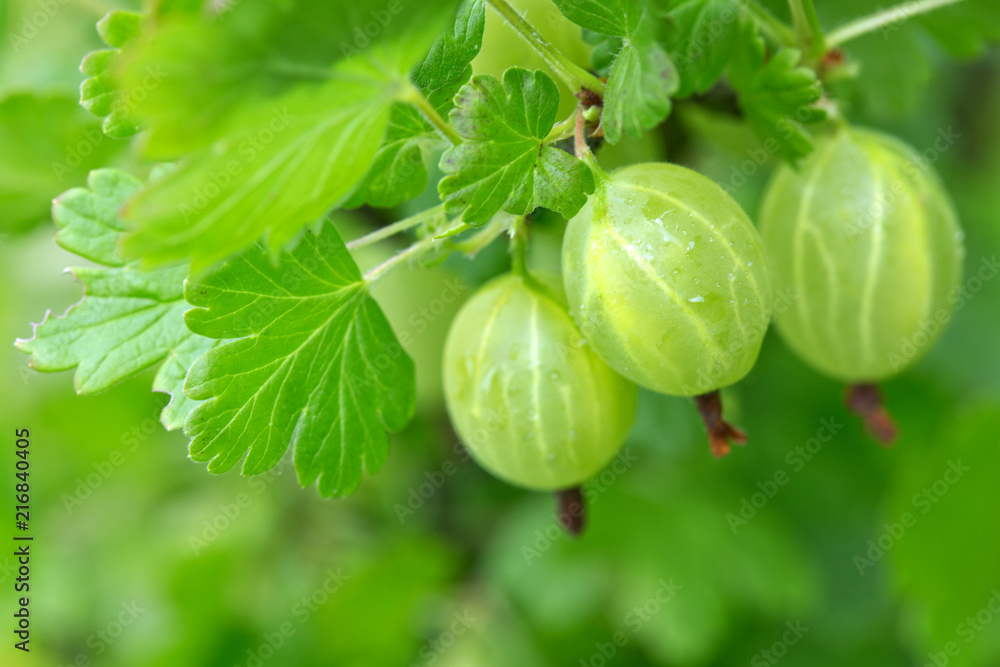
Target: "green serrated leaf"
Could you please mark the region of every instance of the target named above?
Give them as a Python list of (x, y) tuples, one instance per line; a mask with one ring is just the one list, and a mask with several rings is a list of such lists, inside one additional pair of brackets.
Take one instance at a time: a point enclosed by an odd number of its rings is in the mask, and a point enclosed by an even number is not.
[(448, 31), (435, 42), (426, 58), (415, 68), (411, 76), (415, 84), (423, 90), (433, 91), (454, 83), (459, 79), (463, 82), (468, 80), (467, 68), (481, 49), (485, 27), (485, 0), (462, 0), (458, 8), (453, 29)]
[(127, 138), (138, 132), (140, 128), (131, 107), (130, 92), (124, 89), (115, 71), (122, 49), (139, 35), (142, 18), (141, 14), (123, 11), (111, 11), (97, 23), (97, 30), (103, 41), (112, 48), (93, 51), (85, 56), (79, 68), (86, 77), (80, 88), (80, 105), (96, 116), (104, 118), (102, 128), (105, 134), (114, 138)]
[(625, 134), (636, 137), (660, 124), (669, 114), (672, 107), (671, 100), (680, 83), (677, 71), (669, 55), (659, 42), (657, 33), (666, 21), (661, 0), (553, 0), (563, 14), (586, 30), (605, 35), (604, 39), (591, 39), (597, 45), (592, 54), (597, 69), (608, 73), (602, 121), (605, 138), (612, 144), (618, 143)]
[(607, 142), (617, 144), (625, 134), (636, 137), (660, 124), (669, 114), (672, 107), (671, 96), (677, 90), (679, 83), (677, 72), (668, 54), (654, 41), (639, 38), (625, 41), (611, 68), (605, 93), (602, 124)]
[(812, 106), (823, 94), (822, 86), (811, 69), (799, 66), (801, 54), (797, 49), (783, 48), (765, 61), (766, 48), (763, 40), (756, 31), (756, 26), (748, 22), (744, 27), (744, 37), (740, 39), (729, 68), (730, 81), (739, 94), (739, 104), (751, 126), (761, 139), (774, 145), (775, 151), (790, 161), (795, 161), (811, 152), (813, 145), (812, 137), (804, 125), (824, 120), (825, 111)]
[(553, 80), (541, 71), (532, 72), (512, 67), (504, 75), (503, 83), (491, 76), (476, 76), (459, 91), (451, 118), (452, 124), (467, 141), (448, 149), (442, 157), (441, 167), (448, 175), (439, 183), (439, 190), (449, 212), (462, 212), (463, 221), (473, 224), (484, 224), (501, 210), (518, 215), (526, 214), (541, 206), (556, 211), (568, 218), (574, 216), (594, 189), (593, 176), (588, 167), (574, 157), (545, 143), (556, 117), (560, 93)]
[(118, 208), (141, 186), (141, 182), (128, 174), (114, 169), (101, 169), (91, 172), (88, 178), (87, 188), (73, 188), (52, 201), (52, 216), (58, 228), (55, 239), (60, 246), (82, 257), (108, 267), (121, 267), (126, 262), (117, 254), (117, 246), (125, 226), (118, 216)]
[[(174, 155), (194, 149), (169, 176), (151, 182), (127, 206), (124, 217), (135, 225), (123, 246), (127, 254), (153, 264), (190, 259), (197, 273), (257, 242), (263, 234), (273, 255), (330, 209), (346, 203), (369, 170), (384, 137), (392, 106), (409, 89), (408, 72), (423, 58), (439, 32), (443, 17), (454, 10), (452, 0), (428, 7), (361, 0), (350, 7), (300, 1), (276, 18), (273, 7), (239, 5), (216, 23), (187, 19), (160, 27), (147, 49), (135, 55), (129, 70), (136, 77), (149, 66), (163, 66), (163, 84), (152, 89), (140, 108), (151, 127), (147, 148), (151, 155)], [(320, 44), (307, 43), (306, 36), (329, 27)], [(337, 16), (333, 23), (315, 24), (325, 15)]]
[(107, 163), (119, 148), (102, 134), (98, 121), (80, 108), (72, 95), (23, 93), (9, 95), (0, 102), (0, 234), (23, 231), (49, 218), (52, 198), (67, 188), (84, 184), (88, 170)]
[(266, 232), (273, 253), (332, 207), (344, 203), (369, 169), (384, 136), (397, 85), (363, 61), (343, 62), (329, 82), (319, 88), (299, 87), (266, 107), (257, 109), (217, 148), (197, 153), (170, 174), (147, 185), (126, 207), (125, 218), (135, 223), (135, 230), (125, 238), (125, 253), (156, 263), (191, 258), (197, 272), (251, 245)]
[(643, 0), (553, 0), (553, 2), (567, 18), (585, 29), (603, 34), (623, 37), (632, 33), (638, 28), (649, 3)]
[[(340, 61), (347, 59), (366, 60), (385, 77), (404, 80), (414, 66), (424, 58), (448, 17), (453, 16), (456, 0), (428, 3), (357, 0), (345, 3), (316, 0), (291, 0), (282, 3), (240, 2), (218, 17), (201, 14), (176, 16), (157, 21), (136, 47), (126, 50), (122, 88), (143, 91), (134, 104), (136, 114), (150, 130), (145, 146), (147, 157), (158, 160), (172, 160), (233, 136), (249, 109), (273, 108), (295, 88), (314, 86), (320, 90)], [(161, 77), (150, 86), (149, 72)]]
[(74, 379), (77, 392), (83, 394), (100, 392), (137, 373), (167, 359), (168, 363), (160, 369), (155, 388), (173, 393), (174, 399), (164, 410), (162, 419), (167, 428), (177, 428), (181, 417), (190, 407), (179, 391), (180, 383), (173, 378), (184, 371), (196, 355), (216, 342), (192, 334), (183, 323), (183, 314), (189, 307), (183, 298), (183, 282), (188, 272), (186, 265), (149, 272), (140, 271), (134, 264), (126, 264), (114, 250), (124, 227), (116, 215), (120, 206), (140, 186), (140, 182), (124, 172), (111, 169), (92, 171), (88, 181), (89, 189), (77, 188), (64, 193), (53, 203), (53, 218), (60, 229), (55, 238), (63, 248), (105, 266), (71, 270), (84, 287), (84, 298), (59, 318), (48, 313), (42, 323), (35, 326), (32, 339), (17, 341), (17, 347), (31, 354), (30, 366), (37, 370), (47, 372), (76, 369)]
[(293, 461), (303, 487), (318, 481), (319, 494), (343, 496), (357, 489), (363, 470), (373, 475), (385, 461), (388, 448), (386, 432), (401, 429), (412, 415), (415, 404), (414, 363), (403, 350), (335, 228), (327, 223), (318, 235), (308, 231), (295, 250), (282, 254), (276, 267), (263, 247), (255, 247), (228, 262), (201, 283), (189, 283), (184, 292), (195, 308), (185, 317), (191, 331), (212, 338), (235, 338), (201, 356), (189, 371), (184, 391), (191, 398), (202, 401), (187, 418), (185, 432), (191, 437), (190, 454), (195, 461), (207, 462), (210, 472), (224, 472), (242, 461), (243, 474), (257, 474), (276, 466), (289, 446), (294, 447)]
[(188, 370), (198, 357), (219, 345), (223, 341), (196, 335), (191, 335), (172, 349), (163, 361), (154, 379), (152, 387), (153, 391), (166, 393), (171, 396), (170, 402), (162, 410), (160, 420), (168, 430), (175, 430), (183, 427), (188, 415), (198, 403), (184, 395), (183, 388)]
[(116, 48), (121, 48), (138, 35), (142, 18), (141, 14), (133, 12), (121, 11), (111, 11), (102, 18), (97, 24), (97, 31), (103, 41), (110, 46)]
[(60, 317), (47, 316), (41, 324), (35, 325), (33, 339), (18, 341), (18, 347), (31, 354), (30, 366), (38, 371), (51, 372), (76, 368), (74, 379), (76, 391), (82, 394), (99, 392), (161, 361), (191, 335), (184, 326), (181, 317), (188, 306), (183, 300), (181, 287), (187, 272), (186, 267), (165, 269), (146, 273), (132, 267), (114, 268), (80, 268), (71, 270), (84, 287), (84, 299)]
[(738, 6), (731, 0), (680, 0), (674, 3), (668, 15), (666, 45), (680, 76), (680, 85), (675, 95), (679, 97), (686, 97), (692, 94), (705, 92), (719, 79), (728, 63), (739, 35)]
[[(427, 187), (428, 177), (426, 163), (433, 153), (448, 144), (441, 135), (414, 106), (404, 103), (395, 103), (392, 109), (384, 141), (375, 157), (366, 177), (345, 207), (349, 208), (359, 206), (366, 203), (374, 207), (387, 208), (396, 206), (423, 193)], [(428, 94), (427, 98), (441, 116), (447, 116), (454, 105), (453, 98), (463, 84), (471, 75), (471, 68), (467, 67), (461, 75), (447, 85)]]

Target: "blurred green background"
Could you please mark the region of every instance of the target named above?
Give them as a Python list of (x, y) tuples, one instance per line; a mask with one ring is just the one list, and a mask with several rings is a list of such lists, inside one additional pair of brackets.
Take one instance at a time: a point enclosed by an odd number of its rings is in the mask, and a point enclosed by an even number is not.
[[(0, 493), (13, 514), (14, 429), (31, 429), (32, 653), (12, 650), (14, 547), (0, 549), (4, 644), (0, 665), (54, 666), (444, 665), (448, 666), (757, 665), (1000, 665), (1000, 268), (1000, 54), (958, 62), (938, 51), (914, 28), (859, 40), (851, 53), (869, 56), (858, 84), (844, 87), (842, 100), (852, 120), (889, 130), (923, 151), (948, 127), (961, 138), (934, 163), (956, 202), (967, 235), (966, 298), (940, 344), (917, 366), (883, 387), (902, 434), (894, 449), (881, 449), (843, 409), (841, 387), (804, 367), (771, 332), (754, 372), (724, 393), (730, 417), (750, 435), (749, 445), (716, 462), (690, 401), (644, 393), (639, 418), (620, 463), (587, 486), (589, 528), (572, 540), (557, 527), (553, 498), (508, 487), (477, 468), (457, 446), (440, 401), (439, 352), (456, 304), (445, 304), (505, 268), (505, 248), (492, 246), (478, 258), (392, 276), (377, 293), (398, 333), (409, 332), (419, 372), (419, 415), (393, 439), (388, 465), (348, 500), (324, 501), (298, 486), (290, 465), (258, 478), (210, 475), (187, 459), (183, 435), (163, 432), (156, 418), (167, 397), (151, 393), (148, 373), (94, 398), (74, 395), (71, 374), (40, 375), (11, 344), (49, 309), (58, 314), (80, 297), (79, 287), (62, 269), (82, 262), (54, 245), (47, 202), (82, 179), (94, 163), (130, 165), (130, 145), (106, 139), (69, 174), (57, 174), (51, 163), (66, 160), (66, 146), (100, 125), (76, 106), (80, 57), (101, 44), (92, 25), (110, 8), (130, 6), (98, 0), (0, 2), (0, 207), (5, 221), (0, 228), (0, 432), (4, 433)], [(656, 138), (617, 147), (600, 158), (607, 164), (670, 156), (735, 187), (735, 195), (753, 216), (771, 164), (756, 166), (753, 138), (729, 117), (683, 102)], [(552, 267), (558, 260), (559, 222), (538, 219), (531, 262)], [(371, 217), (337, 219), (345, 237), (360, 234), (372, 224)], [(57, 8), (29, 38), (26, 26), (47, 7)], [(733, 165), (751, 174), (737, 183)]]

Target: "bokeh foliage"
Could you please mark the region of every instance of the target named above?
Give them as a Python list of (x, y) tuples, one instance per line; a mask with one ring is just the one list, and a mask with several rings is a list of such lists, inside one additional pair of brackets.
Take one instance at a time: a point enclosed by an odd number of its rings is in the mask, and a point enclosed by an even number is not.
[[(350, 499), (327, 502), (298, 488), (289, 462), (260, 477), (210, 476), (186, 458), (183, 436), (165, 433), (156, 418), (167, 397), (148, 393), (150, 376), (133, 379), (99, 396), (77, 397), (66, 375), (44, 376), (27, 370), (26, 357), (8, 345), (0, 355), (0, 433), (27, 426), (32, 432), (34, 650), (27, 660), (4, 642), (2, 664), (209, 667), (255, 664), (250, 658), (274, 653), (264, 664), (285, 665), (598, 665), (618, 631), (624, 639), (609, 665), (769, 664), (761, 652), (781, 643), (790, 623), (808, 630), (780, 656), (781, 665), (924, 665), (956, 642), (948, 665), (988, 666), (1000, 663), (1000, 616), (984, 610), (1000, 589), (1000, 454), (995, 442), (1000, 428), (1000, 284), (994, 262), (1000, 253), (1000, 58), (995, 51), (978, 61), (955, 64), (911, 25), (882, 41), (878, 34), (856, 43), (873, 54), (848, 98), (851, 118), (897, 134), (922, 151), (946, 127), (959, 132), (960, 140), (934, 162), (956, 202), (967, 236), (966, 299), (941, 343), (918, 366), (884, 387), (903, 434), (895, 449), (879, 449), (842, 408), (841, 387), (803, 367), (772, 333), (751, 376), (725, 393), (735, 421), (748, 431), (751, 443), (720, 462), (712, 459), (689, 401), (644, 393), (639, 421), (627, 445), (628, 458), (589, 485), (589, 530), (577, 541), (560, 533), (549, 497), (510, 488), (477, 468), (457, 449), (440, 400), (440, 346), (456, 304), (443, 301), (446, 289), (462, 298), (505, 265), (503, 248), (489, 248), (474, 266), (464, 260), (390, 277), (376, 292), (398, 334), (408, 332), (418, 369), (418, 418), (391, 440), (388, 464)], [(0, 303), (0, 337), (25, 337), (41, 303), (69, 306), (80, 288), (60, 270), (79, 261), (52, 244), (46, 201), (83, 180), (83, 172), (25, 192), (25, 223), (0, 229), (0, 273), (6, 287)], [(603, 161), (662, 158), (669, 143), (674, 158), (729, 184), (752, 218), (775, 157), (757, 166), (758, 142), (746, 129), (696, 104), (681, 103), (668, 126), (643, 142), (622, 141)], [(101, 45), (92, 26), (106, 9), (136, 7), (96, 0), (65, 5), (23, 49), (0, 46), (0, 111), (24, 95), (39, 101), (76, 97), (78, 56)], [(558, 261), (558, 221), (538, 219), (532, 263), (547, 267)], [(0, 25), (15, 31), (36, 3), (0, 3)], [(920, 53), (890, 78), (880, 54)], [(0, 573), (8, 622), (13, 558), (2, 555)], [(344, 217), (337, 224), (346, 239), (360, 234), (371, 221)], [(66, 123), (101, 124), (75, 107), (66, 111)], [(128, 143), (107, 144), (110, 158), (128, 163)], [(953, 484), (940, 482), (958, 461), (969, 469)], [(738, 522), (743, 501), (772, 497)], [(0, 495), (12, 497), (12, 475), (3, 474)], [(13, 469), (12, 446), (0, 453), (4, 471)], [(17, 137), (5, 117), (0, 137)]]

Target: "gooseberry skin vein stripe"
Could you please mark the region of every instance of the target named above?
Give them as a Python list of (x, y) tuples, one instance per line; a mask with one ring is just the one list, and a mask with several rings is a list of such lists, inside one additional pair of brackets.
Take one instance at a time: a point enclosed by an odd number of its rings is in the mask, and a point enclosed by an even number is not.
[[(683, 375), (674, 363), (670, 359), (667, 353), (657, 348), (656, 352), (661, 364), (667, 367), (674, 377), (679, 378)], [(627, 350), (633, 358), (637, 355), (633, 354), (636, 350), (631, 337), (625, 337), (619, 336), (618, 339), (623, 349)], [(591, 290), (591, 294), (596, 294), (601, 293), (605, 287), (601, 282), (601, 290)], [(645, 369), (637, 368), (643, 375), (648, 377)], [(608, 312), (606, 308), (598, 302), (598, 307)], [(588, 261), (588, 269), (594, 264)]]
[(837, 357), (843, 361), (847, 357), (842, 342), (834, 327), (834, 323), (838, 321), (837, 314), (840, 309), (840, 293), (836, 267), (828, 249), (815, 229), (811, 227), (807, 230), (815, 244), (817, 253), (819, 254), (828, 278), (829, 294), (827, 301), (829, 322), (827, 330), (831, 338), (831, 342), (837, 351)]
[[(476, 377), (476, 382), (481, 383), (483, 379), (483, 370), (486, 364), (485, 355), (487, 346), (500, 312), (506, 304), (510, 297), (511, 291), (507, 290), (502, 299), (498, 300), (485, 325), (481, 342), (477, 356), (477, 364), (480, 369)], [(473, 409), (478, 418), (482, 418), (482, 410), (481, 393), (477, 393), (476, 399), (473, 405)]]
[(705, 342), (711, 346), (717, 353), (721, 354), (723, 350), (710, 334), (701, 319), (697, 318), (681, 297), (665, 282), (660, 277), (654, 268), (647, 263), (636, 251), (634, 247), (612, 227), (608, 226), (607, 231), (619, 244), (621, 248), (646, 275), (665, 293), (677, 304), (701, 335)]
[(823, 153), (817, 158), (816, 169), (812, 179), (806, 182), (804, 186), (796, 219), (793, 241), (795, 250), (794, 269), (796, 292), (799, 296), (797, 300), (799, 319), (809, 338), (816, 343), (818, 338), (813, 322), (807, 314), (805, 300), (801, 295), (805, 293), (804, 246), (804, 235), (812, 201), (822, 173), (822, 166), (830, 159), (834, 152), (835, 143), (831, 141), (825, 148)]
[(762, 300), (761, 290), (754, 274), (746, 264), (744, 260), (737, 255), (726, 239), (703, 214), (667, 193), (634, 184), (628, 184), (624, 186), (637, 191), (644, 192), (652, 196), (656, 196), (673, 203), (687, 211), (702, 222), (705, 227), (723, 246), (733, 259), (745, 272), (751, 281), (758, 300)]
[[(869, 240), (869, 251), (860, 307), (859, 326), (859, 336), (862, 346), (865, 362), (872, 362), (873, 356), (874, 334), (872, 328), (872, 310), (874, 302), (875, 292), (880, 273), (880, 261), (882, 257), (884, 242), (885, 205), (881, 205), (878, 209)], [(873, 192), (876, 198), (881, 199), (881, 195), (884, 178), (881, 172), (869, 166), (872, 172)]]
[[(540, 348), (538, 326), (538, 300), (531, 301), (530, 321), (531, 343), (533, 403), (537, 421), (537, 429), (538, 445), (544, 456), (544, 460), (548, 462), (551, 451), (546, 438), (540, 397), (541, 393), (541, 380), (539, 352)], [(551, 467), (547, 467), (551, 478), (552, 472)]]
[[(592, 253), (595, 246), (593, 236), (600, 227), (593, 224), (590, 229), (587, 243), (588, 253), (584, 273), (587, 279), (588, 288), (586, 292), (590, 295), (591, 309), (607, 311), (606, 307), (597, 299), (597, 295), (605, 292), (606, 287), (600, 280), (595, 278), (593, 270), (598, 265), (598, 261), (594, 261)], [(658, 355), (662, 362), (675, 377), (681, 377), (681, 373), (665, 354), (658, 350)], [(623, 349), (631, 348), (630, 339), (618, 336), (618, 339)], [(637, 368), (644, 376), (648, 378), (645, 369)]]
[[(797, 355), (825, 374), (852, 384), (869, 385), (896, 375), (919, 360), (940, 336), (955, 306), (949, 297), (959, 285), (964, 252), (960, 225), (953, 205), (932, 171), (914, 171), (918, 159), (913, 149), (894, 138), (873, 130), (850, 128), (821, 139), (816, 154), (805, 161), (799, 172), (781, 166), (769, 185), (761, 218), (761, 228), (773, 262), (786, 267), (800, 266), (806, 261), (799, 246), (787, 242), (789, 229), (812, 220), (808, 233), (821, 248), (826, 241), (832, 262), (844, 279), (838, 283), (784, 274), (783, 279), (795, 285), (800, 308), (777, 313), (777, 330)], [(811, 194), (807, 182), (849, 186), (858, 196), (845, 199), (834, 185), (818, 190), (810, 208), (823, 207), (822, 218), (802, 218), (802, 199)], [(806, 328), (799, 315), (803, 307), (812, 307), (810, 325), (823, 325), (830, 335), (817, 339), (808, 335), (816, 330)], [(838, 288), (837, 310), (822, 304), (833, 286)], [(927, 331), (928, 313), (933, 313), (940, 326)], [(823, 158), (833, 149), (840, 155), (834, 162)], [(861, 224), (861, 235), (841, 224)], [(924, 341), (906, 348), (919, 333)], [(871, 211), (874, 202), (883, 204), (877, 211)]]

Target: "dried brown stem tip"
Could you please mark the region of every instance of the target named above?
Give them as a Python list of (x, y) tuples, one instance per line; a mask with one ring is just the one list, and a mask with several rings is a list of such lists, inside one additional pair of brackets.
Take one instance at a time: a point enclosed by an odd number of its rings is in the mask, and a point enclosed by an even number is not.
[(869, 433), (883, 446), (889, 446), (894, 442), (897, 436), (897, 427), (883, 404), (881, 394), (877, 386), (873, 384), (858, 384), (848, 386), (845, 396), (845, 402), (848, 409), (862, 419)]
[(585, 506), (580, 486), (573, 488), (557, 491), (558, 517), (563, 526), (571, 536), (576, 536), (581, 533), (585, 525)]
[(714, 456), (718, 458), (724, 457), (730, 452), (730, 444), (745, 445), (747, 440), (746, 435), (741, 431), (723, 420), (721, 398), (718, 390), (695, 397), (697, 406), (708, 433), (711, 450)]

